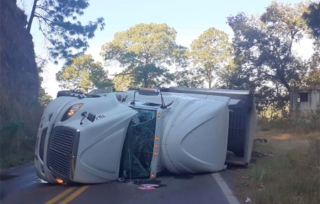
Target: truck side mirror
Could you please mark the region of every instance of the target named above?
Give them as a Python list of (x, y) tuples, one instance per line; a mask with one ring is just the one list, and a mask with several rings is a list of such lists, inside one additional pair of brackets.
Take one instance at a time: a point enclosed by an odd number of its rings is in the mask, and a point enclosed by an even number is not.
[(96, 115), (89, 113), (87, 117), (88, 120), (92, 122), (94, 122), (96, 117)]
[(138, 92), (140, 96), (141, 95), (145, 95), (154, 96), (159, 95), (160, 91), (159, 89), (145, 88), (140, 88), (140, 89), (134, 92), (134, 98), (132, 102), (129, 104), (134, 105), (135, 103), (135, 98), (136, 92)]
[(94, 122), (96, 118), (96, 115), (89, 113), (89, 114), (86, 112), (84, 112), (80, 115), (83, 116), (82, 121), (81, 119), (80, 125), (84, 124), (81, 122), (85, 119), (83, 118), (87, 118), (89, 121)]

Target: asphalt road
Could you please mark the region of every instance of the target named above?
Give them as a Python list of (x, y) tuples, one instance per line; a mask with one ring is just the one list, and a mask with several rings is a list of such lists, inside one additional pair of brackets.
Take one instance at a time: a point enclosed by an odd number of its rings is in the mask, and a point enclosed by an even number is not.
[(177, 177), (173, 175), (164, 175), (157, 178), (165, 186), (151, 190), (139, 190), (137, 185), (129, 181), (122, 183), (118, 181), (103, 184), (93, 185), (71, 185), (67, 186), (53, 185), (41, 182), (36, 176), (33, 164), (30, 164), (1, 173), (0, 189), (1, 195), (0, 204), (12, 203), (16, 204), (37, 203), (77, 203), (81, 204), (88, 203), (127, 203), (138, 204), (150, 203), (154, 204), (161, 203), (181, 203), (186, 204), (190, 203), (195, 204), (209, 203), (211, 204), (215, 203), (219, 204), (232, 203), (238, 203), (230, 200), (230, 192), (226, 191), (228, 188), (224, 182), (219, 180), (220, 176), (218, 173), (214, 174), (203, 174), (193, 175), (189, 178)]

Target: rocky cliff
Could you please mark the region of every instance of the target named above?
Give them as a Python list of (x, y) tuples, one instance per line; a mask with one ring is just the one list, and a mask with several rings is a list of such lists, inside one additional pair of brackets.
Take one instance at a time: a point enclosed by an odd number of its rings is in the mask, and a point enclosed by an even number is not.
[[(14, 119), (12, 114), (13, 109), (18, 108), (22, 108), (32, 106), (37, 106), (39, 88), (40, 86), (35, 57), (32, 36), (27, 32), (25, 28), (27, 21), (25, 14), (16, 6), (16, 2), (12, 0), (1, 0), (0, 13), (0, 94), (1, 92), (0, 116), (2, 121), (10, 119)], [(16, 106), (22, 106), (20, 107), (14, 107)], [(24, 114), (20, 114), (21, 117)]]

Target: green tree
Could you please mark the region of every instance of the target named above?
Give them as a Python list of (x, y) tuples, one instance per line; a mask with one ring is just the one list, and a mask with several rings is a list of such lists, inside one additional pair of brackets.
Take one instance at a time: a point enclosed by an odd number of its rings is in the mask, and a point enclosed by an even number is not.
[(88, 0), (33, 0), (33, 6), (27, 26), (27, 30), (29, 33), (35, 17), (38, 21), (39, 29), (48, 41), (50, 42), (49, 51), (51, 55), (54, 59), (70, 59), (84, 53), (88, 47), (88, 39), (93, 38), (95, 32), (98, 28), (103, 29), (105, 24), (103, 18), (99, 18), (94, 22), (90, 21), (86, 26), (82, 24), (76, 19), (80, 16), (84, 14), (84, 10), (89, 6)]
[(228, 23), (234, 31), (235, 35), (233, 42), (236, 57), (235, 59), (238, 69), (243, 71), (248, 77), (252, 84), (251, 88), (260, 87), (270, 82), (277, 83), (288, 91), (291, 91), (290, 81), (299, 81), (299, 77), (305, 70), (304, 62), (292, 51), (293, 43), (298, 42), (306, 35), (305, 30), (305, 23), (301, 16), (307, 6), (301, 3), (296, 5), (273, 2), (267, 8), (265, 13), (260, 16), (254, 16), (248, 17), (242, 13), (228, 18)]
[(308, 63), (309, 67), (308, 72), (302, 79), (302, 86), (304, 86), (308, 88), (320, 88), (320, 39), (316, 39), (314, 42), (314, 52), (311, 58)]
[(44, 59), (38, 56), (36, 56), (36, 61), (38, 70), (40, 85), (38, 100), (43, 109), (53, 100), (51, 96), (47, 93), (46, 92), (44, 88), (42, 86), (43, 81), (43, 77), (41, 75), (43, 72), (43, 70), (47, 63), (47, 60)]
[(133, 77), (134, 85), (147, 87), (158, 86), (168, 83), (172, 80), (172, 76), (166, 66), (171, 65), (174, 61), (174, 51), (180, 47), (175, 44), (176, 33), (175, 29), (165, 24), (157, 24), (152, 23), (148, 24), (139, 24), (132, 27), (125, 31), (121, 32), (115, 34), (113, 41), (103, 45), (101, 54), (106, 61), (110, 61), (115, 60), (120, 62), (121, 66), (126, 67), (122, 74), (128, 74)]
[(218, 83), (220, 88), (232, 89), (236, 89), (236, 84), (234, 80), (234, 78), (239, 77), (237, 73), (236, 72), (236, 65), (234, 61), (235, 60), (231, 58), (227, 65), (225, 66), (217, 72), (218, 78)]
[(46, 92), (42, 87), (40, 87), (39, 96), (39, 101), (40, 105), (44, 108), (42, 109), (45, 109), (49, 103), (54, 99), (47, 93)]
[(308, 10), (304, 12), (303, 17), (306, 21), (308, 26), (312, 29), (313, 35), (318, 38), (320, 38), (320, 2), (318, 3), (314, 3), (316, 2), (309, 4)]
[(204, 84), (204, 80), (201, 74), (197, 69), (191, 68), (179, 68), (174, 74), (174, 82), (180, 87), (202, 88), (203, 88)]
[(117, 91), (126, 91), (130, 88), (134, 88), (133, 82), (133, 78), (131, 77), (132, 76), (119, 74), (115, 76), (112, 81), (114, 85), (114, 87), (116, 90)]
[(212, 88), (214, 78), (219, 70), (226, 66), (228, 60), (231, 56), (231, 45), (228, 41), (228, 35), (222, 31), (218, 30), (214, 28), (210, 28), (200, 35), (198, 39), (194, 40), (191, 45), (190, 56), (193, 62), (193, 64), (203, 75), (205, 79), (208, 83), (210, 88)]
[(315, 40), (314, 43), (314, 52), (312, 58), (311, 56), (310, 65), (310, 71), (306, 77), (304, 79), (305, 84), (307, 87), (316, 88), (320, 88), (320, 2), (318, 3), (313, 3), (309, 6), (307, 11), (303, 14), (303, 17), (306, 21), (308, 26), (312, 31), (313, 36)]
[(228, 23), (233, 30), (234, 34), (233, 43), (236, 67), (233, 72), (231, 79), (232, 84), (236, 87), (249, 89), (255, 91), (255, 96), (258, 103), (258, 111), (270, 105), (283, 109), (289, 100), (289, 93), (295, 84), (299, 83), (302, 76), (306, 73), (307, 69), (306, 64), (292, 49), (295, 42), (299, 42), (307, 34), (305, 21), (301, 17), (307, 7), (305, 3), (293, 4), (288, 4), (273, 2), (266, 8), (266, 11), (261, 15), (254, 15), (249, 17), (243, 13), (238, 14), (228, 18)]
[(111, 80), (107, 76), (108, 74), (103, 68), (100, 62), (94, 62), (94, 61), (91, 55), (82, 55), (72, 59), (70, 65), (66, 66), (60, 71), (56, 74), (57, 81), (59, 81), (62, 88), (69, 89), (78, 89), (82, 91), (87, 92), (95, 87), (100, 88), (104, 88), (112, 86)]
[(310, 71), (303, 79), (303, 85), (308, 88), (315, 89), (319, 89), (320, 87), (320, 69), (314, 69)]
[(175, 72), (173, 74), (174, 81), (178, 86), (183, 87), (188, 87), (197, 88), (203, 87), (204, 81), (204, 80), (200, 72), (196, 69), (190, 66), (191, 62), (191, 61), (188, 54), (188, 50), (187, 48), (182, 46), (178, 46), (174, 51), (173, 55), (174, 57)]

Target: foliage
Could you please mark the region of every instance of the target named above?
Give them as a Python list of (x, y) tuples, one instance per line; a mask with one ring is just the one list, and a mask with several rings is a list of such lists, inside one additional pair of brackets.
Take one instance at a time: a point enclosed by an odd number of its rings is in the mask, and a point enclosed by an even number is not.
[(291, 91), (290, 83), (292, 80), (299, 81), (299, 74), (304, 71), (304, 65), (300, 58), (295, 55), (292, 50), (293, 43), (301, 40), (304, 35), (305, 25), (301, 17), (305, 7), (303, 4), (292, 5), (273, 2), (261, 16), (254, 16), (248, 17), (242, 13), (228, 18), (228, 22), (235, 34), (235, 36), (233, 40), (236, 58), (236, 64), (244, 70), (246, 70), (251, 82), (256, 85), (252, 87), (261, 87), (267, 82), (277, 82), (279, 85), (284, 87), (287, 91)]
[(314, 36), (318, 38), (320, 38), (320, 2), (318, 3), (313, 2), (313, 3), (309, 5), (308, 10), (303, 14), (303, 18), (307, 21), (307, 25), (311, 28)]
[(314, 45), (314, 49), (315, 51), (309, 63), (310, 63), (310, 70), (309, 72), (302, 80), (303, 85), (308, 88), (320, 88), (320, 22), (320, 2), (318, 3), (313, 2), (309, 5), (308, 10), (304, 12), (303, 17), (306, 21), (308, 26), (312, 31), (313, 37), (315, 38)]
[(174, 74), (174, 78), (175, 84), (176, 82), (179, 87), (185, 87), (198, 88), (202, 88), (204, 83), (204, 80), (201, 74), (197, 69), (193, 68), (178, 68), (176, 72)]
[(307, 73), (306, 73), (301, 76), (300, 87), (300, 88), (315, 89), (319, 89), (320, 87), (320, 40), (315, 40), (314, 43), (314, 52), (308, 62), (308, 69)]
[(320, 69), (320, 39), (316, 39), (313, 44), (314, 46), (313, 45), (314, 51), (313, 56), (311, 58), (311, 63), (310, 68), (313, 69)]
[(282, 109), (289, 99), (289, 94), (293, 87), (298, 86), (302, 76), (307, 72), (307, 64), (298, 56), (292, 50), (294, 43), (298, 42), (307, 34), (305, 22), (301, 17), (306, 8), (305, 3), (293, 4), (295, 5), (273, 2), (266, 9), (262, 15), (254, 15), (249, 17), (243, 13), (238, 14), (228, 18), (228, 23), (234, 31), (235, 35), (233, 39), (233, 43), (236, 67), (229, 80), (233, 87), (249, 89), (255, 91), (257, 100), (259, 104), (258, 108), (267, 107), (272, 104)]
[(93, 38), (96, 30), (100, 27), (101, 31), (104, 27), (104, 18), (99, 18), (94, 22), (90, 21), (87, 25), (83, 25), (77, 18), (83, 15), (85, 10), (89, 5), (88, 0), (34, 0), (34, 4), (28, 24), (27, 30), (30, 32), (31, 26), (34, 18), (38, 18), (39, 29), (45, 37), (50, 43), (49, 49), (51, 56), (55, 59), (69, 59), (84, 53), (88, 47), (88, 39)]
[(45, 109), (47, 106), (53, 99), (49, 94), (45, 92), (45, 91), (41, 86), (39, 93), (39, 102), (43, 109)]
[(103, 68), (100, 62), (94, 62), (94, 61), (91, 55), (83, 55), (72, 59), (70, 65), (66, 66), (60, 71), (56, 75), (58, 81), (59, 81), (62, 88), (74, 90), (74, 89), (78, 89), (82, 91), (87, 92), (95, 87), (102, 89), (113, 85), (111, 81), (107, 76), (108, 74)]
[[(38, 100), (40, 104), (43, 109), (52, 101), (52, 97), (47, 93), (46, 92), (43, 87), (41, 86), (40, 86), (38, 98)], [(38, 71), (39, 76), (39, 80), (42, 86), (43, 77), (40, 75), (43, 73), (43, 69), (46, 65), (47, 64), (47, 60), (38, 56), (36, 56), (36, 60)]]
[(260, 114), (259, 117), (259, 125), (262, 131), (277, 130), (295, 133), (299, 133), (304, 134), (314, 132), (320, 132), (320, 110), (296, 113), (290, 113), (284, 116), (281, 115), (281, 112), (277, 111), (279, 112), (273, 113), (277, 110), (271, 108), (269, 114), (271, 115), (264, 114)]
[(115, 90), (118, 91), (126, 91), (130, 89), (128, 88), (134, 88), (132, 84), (133, 82), (133, 78), (131, 77), (132, 76), (119, 74), (115, 76), (112, 81), (114, 85)]
[(225, 66), (219, 70), (217, 70), (218, 81), (217, 86), (218, 87), (228, 89), (236, 89), (235, 78), (239, 77), (238, 73), (236, 71), (236, 66), (235, 62), (233, 58), (232, 59), (231, 57), (226, 66)]
[(120, 62), (121, 66), (126, 67), (122, 74), (128, 74), (133, 77), (133, 81), (136, 86), (153, 87), (162, 85), (168, 83), (172, 80), (172, 76), (169, 71), (165, 66), (171, 65), (174, 60), (174, 53), (180, 47), (175, 44), (176, 33), (175, 29), (165, 24), (157, 24), (152, 23), (148, 24), (139, 24), (132, 27), (125, 31), (116, 33), (112, 41), (103, 45), (101, 54), (106, 61), (110, 61), (115, 60)]
[(311, 70), (302, 80), (303, 85), (304, 84), (306, 88), (315, 89), (320, 89), (320, 69), (313, 69), (315, 70)]
[(182, 46), (177, 46), (173, 53), (174, 58), (175, 72), (172, 74), (173, 80), (178, 86), (185, 87), (203, 87), (204, 80), (200, 72), (196, 69), (190, 66), (191, 62), (190, 57), (189, 57), (187, 48)]
[[(132, 75), (134, 80), (133, 82), (133, 86), (138, 87), (144, 86), (145, 87), (159, 87), (166, 84), (170, 83), (173, 79), (172, 75), (169, 73), (169, 69), (166, 68), (162, 66), (157, 66), (154, 64), (146, 64), (148, 65), (136, 67), (133, 71), (132, 69), (131, 75)], [(124, 74), (130, 74), (125, 71)]]
[(228, 35), (222, 31), (218, 30), (214, 28), (210, 28), (200, 35), (199, 38), (193, 41), (190, 47), (191, 47), (190, 56), (193, 62), (193, 64), (204, 77), (204, 78), (208, 83), (210, 88), (212, 88), (214, 77), (218, 71), (227, 65), (227, 61), (231, 56), (231, 46), (228, 40)]
[(0, 152), (1, 156), (0, 161), (0, 168), (7, 168), (12, 166), (21, 164), (32, 161), (34, 154), (33, 154), (35, 142), (35, 136), (28, 136), (30, 133), (30, 129), (24, 121), (16, 120), (14, 121), (9, 121), (5, 122), (0, 130)]

